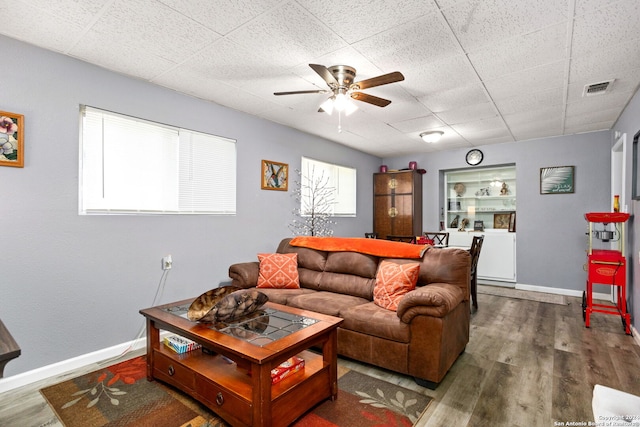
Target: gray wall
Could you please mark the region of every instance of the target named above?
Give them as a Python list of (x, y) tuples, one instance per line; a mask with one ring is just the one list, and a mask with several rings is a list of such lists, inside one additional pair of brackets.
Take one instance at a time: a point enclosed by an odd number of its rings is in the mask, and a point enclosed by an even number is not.
[[(586, 259), (587, 240), (586, 235), (588, 224), (584, 218), (585, 212), (610, 210), (610, 131), (490, 145), (480, 147), (484, 154), (484, 160), (479, 167), (515, 164), (517, 177), (517, 256), (516, 260), (517, 280), (519, 284), (584, 291), (586, 284), (586, 275), (583, 269)], [(392, 168), (406, 168), (409, 160), (416, 160), (419, 167), (428, 170), (424, 177), (424, 229), (437, 229), (442, 204), (443, 170), (469, 168), (464, 159), (468, 148), (383, 160)], [(559, 195), (540, 195), (539, 188), (540, 167), (575, 165), (575, 193)]]
[(626, 200), (620, 202), (622, 206), (629, 205), (629, 211), (632, 215), (629, 221), (628, 243), (627, 246), (628, 250), (627, 255), (629, 283), (627, 288), (629, 305), (628, 311), (631, 313), (632, 321), (636, 329), (640, 328), (639, 320), (640, 318), (640, 276), (639, 268), (640, 261), (638, 255), (640, 248), (640, 226), (638, 226), (638, 220), (635, 216), (635, 212), (640, 211), (640, 202), (632, 199), (633, 141), (634, 135), (640, 131), (640, 94), (636, 93), (612, 129), (613, 132), (626, 133), (627, 149), (627, 155), (625, 167), (626, 171), (626, 189), (625, 187)]
[[(274, 251), (280, 239), (291, 234), (288, 228), (295, 202), (290, 192), (260, 190), (260, 160), (267, 159), (288, 163), (292, 171), (300, 166), (300, 156), (306, 156), (355, 167), (358, 171), (358, 218), (337, 219), (336, 235), (362, 236), (372, 225), (371, 193), (371, 173), (379, 167), (380, 159), (264, 120), (95, 67), (66, 57), (0, 36), (0, 47), (6, 62), (0, 69), (0, 78), (3, 88), (1, 110), (25, 114), (25, 168), (0, 167), (0, 223), (0, 317), (22, 348), (22, 356), (6, 365), (5, 376), (12, 375), (133, 340), (143, 323), (139, 310), (151, 305), (161, 276), (160, 258), (172, 253), (174, 264), (167, 281), (163, 302), (194, 297), (228, 280), (227, 269), (232, 262), (256, 260), (256, 253)], [(78, 129), (80, 103), (134, 116), (236, 139), (238, 151), (237, 215), (228, 217), (196, 216), (78, 216)]]

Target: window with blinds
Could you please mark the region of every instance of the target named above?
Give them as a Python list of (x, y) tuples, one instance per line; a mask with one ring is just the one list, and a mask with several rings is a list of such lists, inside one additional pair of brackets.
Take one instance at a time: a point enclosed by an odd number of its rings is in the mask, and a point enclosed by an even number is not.
[(83, 106), (81, 112), (80, 155), (80, 214), (196, 214), (233, 215), (236, 210), (236, 141), (216, 136), (192, 131)]
[(301, 190), (301, 213), (308, 214), (309, 207), (314, 205), (313, 199), (317, 196), (311, 189), (321, 187), (331, 193), (330, 197), (331, 201), (329, 210), (332, 216), (356, 216), (356, 174), (356, 169), (324, 162), (304, 157), (301, 158), (301, 181), (305, 184)]

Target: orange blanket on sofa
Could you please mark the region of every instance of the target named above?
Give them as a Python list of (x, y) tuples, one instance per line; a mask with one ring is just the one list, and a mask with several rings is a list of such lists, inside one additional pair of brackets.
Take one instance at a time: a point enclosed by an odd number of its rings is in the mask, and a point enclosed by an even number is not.
[(299, 236), (294, 238), (288, 243), (292, 246), (303, 247), (330, 252), (337, 252), (341, 251), (358, 252), (370, 255), (386, 258), (421, 258), (428, 246), (379, 239), (359, 238)]

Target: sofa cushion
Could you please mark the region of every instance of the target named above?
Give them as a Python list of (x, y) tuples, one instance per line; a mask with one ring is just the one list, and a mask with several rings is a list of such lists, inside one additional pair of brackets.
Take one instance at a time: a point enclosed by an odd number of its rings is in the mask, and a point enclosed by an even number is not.
[(370, 302), (365, 299), (349, 295), (338, 294), (336, 293), (319, 291), (305, 294), (294, 297), (288, 299), (288, 305), (301, 309), (313, 311), (324, 314), (339, 317), (340, 312), (348, 308), (360, 306)]
[(299, 267), (318, 271), (323, 271), (325, 267), (327, 253), (307, 248), (299, 247), (294, 247), (288, 244), (292, 238), (285, 238), (280, 243), (276, 251), (279, 253), (294, 253), (298, 254), (298, 263)]
[(257, 284), (257, 288), (279, 288), (294, 289), (300, 287), (299, 280), (297, 260), (297, 254), (282, 254), (276, 253), (274, 254), (258, 254), (258, 258), (260, 263)]
[(375, 278), (378, 265), (378, 258), (373, 256), (355, 252), (330, 252), (327, 255), (324, 271), (328, 272), (341, 273), (353, 275), (356, 275), (367, 278)]
[(315, 292), (309, 289), (300, 288), (298, 289), (287, 289), (265, 288), (260, 288), (260, 291), (268, 297), (269, 301), (275, 303), (285, 305), (289, 305), (289, 301), (293, 298), (303, 294)]
[(320, 277), (319, 289), (323, 291), (332, 292), (364, 298), (370, 302), (373, 298), (373, 290), (375, 283), (375, 279), (371, 278), (365, 278), (357, 275), (328, 272), (323, 272)]
[(390, 310), (396, 311), (399, 303), (403, 296), (416, 287), (420, 267), (420, 263), (407, 263), (401, 264), (384, 260), (380, 263), (376, 277), (376, 283), (373, 292), (373, 299), (374, 303), (383, 308)]
[(344, 320), (340, 327), (344, 329), (398, 342), (407, 343), (410, 341), (410, 325), (401, 321), (395, 312), (380, 307), (373, 302), (353, 307), (346, 308), (340, 311), (340, 315)]

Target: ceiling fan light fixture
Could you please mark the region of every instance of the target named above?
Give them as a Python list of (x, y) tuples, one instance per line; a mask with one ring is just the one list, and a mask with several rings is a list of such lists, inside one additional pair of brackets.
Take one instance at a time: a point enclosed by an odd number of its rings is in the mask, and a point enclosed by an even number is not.
[(332, 114), (334, 107), (334, 97), (332, 96), (325, 101), (320, 105), (320, 109), (329, 115), (333, 115)]
[(423, 132), (419, 135), (423, 141), (427, 143), (435, 143), (439, 141), (443, 135), (445, 133), (442, 131), (431, 131), (427, 132)]

